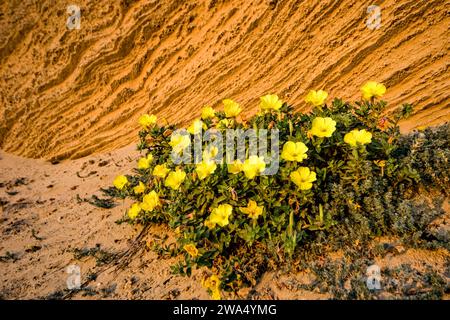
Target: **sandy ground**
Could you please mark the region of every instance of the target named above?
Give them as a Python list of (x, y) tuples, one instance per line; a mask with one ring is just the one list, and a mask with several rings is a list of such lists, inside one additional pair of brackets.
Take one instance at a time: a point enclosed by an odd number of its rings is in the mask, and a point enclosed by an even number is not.
[[(26, 159), (1, 153), (1, 174), (3, 186), (1, 190), (2, 206), (1, 239), (0, 251), (3, 255), (8, 251), (16, 255), (18, 260), (1, 263), (0, 280), (1, 294), (8, 298), (29, 298), (44, 297), (66, 287), (67, 274), (65, 268), (71, 264), (80, 265), (83, 281), (92, 269), (103, 270), (102, 266), (96, 269), (95, 258), (86, 258), (79, 261), (74, 259), (73, 248), (90, 248), (100, 244), (102, 249), (111, 253), (121, 253), (129, 247), (129, 240), (133, 239), (139, 231), (126, 224), (118, 225), (114, 222), (121, 218), (126, 208), (126, 202), (113, 209), (102, 209), (87, 203), (78, 201), (77, 194), (82, 198), (89, 197), (101, 187), (108, 186), (118, 172), (129, 171), (134, 164), (132, 157), (134, 148), (128, 147), (109, 154), (54, 165), (48, 162)], [(117, 298), (131, 298), (135, 297), (156, 298), (168, 297), (173, 289), (177, 288), (185, 298), (207, 298), (206, 293), (200, 287), (198, 279), (188, 280), (170, 275), (170, 261), (158, 260), (153, 252), (147, 252), (136, 259), (131, 266), (132, 272), (116, 272), (113, 267), (101, 272), (97, 279), (90, 284), (94, 290), (111, 290), (110, 296)], [(164, 227), (157, 227), (149, 231), (149, 238), (154, 233), (160, 236), (164, 231)], [(14, 184), (18, 178), (23, 180), (19, 185)]]
[[(28, 159), (1, 152), (0, 157), (0, 240), (0, 298), (9, 299), (42, 298), (109, 299), (209, 299), (208, 295), (199, 283), (207, 270), (194, 270), (192, 278), (171, 275), (170, 266), (177, 258), (161, 259), (152, 251), (144, 248), (153, 241), (161, 241), (172, 233), (164, 226), (153, 226), (145, 233), (141, 243), (143, 250), (134, 256), (128, 266), (122, 270), (110, 260), (102, 264), (98, 256), (75, 259), (74, 250), (99, 247), (107, 253), (121, 255), (133, 246), (134, 241), (142, 229), (126, 224), (119, 225), (114, 222), (120, 219), (129, 205), (125, 200), (112, 209), (103, 209), (78, 200), (90, 197), (94, 194), (101, 195), (98, 191), (102, 187), (108, 187), (117, 174), (131, 172), (138, 154), (132, 145), (112, 152), (54, 164), (41, 160)], [(275, 299), (326, 299), (331, 297), (329, 293), (319, 292), (318, 288), (311, 290), (300, 289), (298, 284), (308, 284), (315, 279), (307, 272), (298, 273), (279, 271), (265, 273), (253, 289), (242, 289), (237, 296), (225, 296), (229, 298)], [(444, 250), (410, 250), (401, 254), (378, 259), (377, 264), (381, 267), (398, 265), (405, 263), (421, 268), (428, 265), (445, 273), (446, 263), (450, 262), (450, 254)], [(73, 295), (66, 293), (68, 275), (65, 270), (70, 264), (81, 267), (81, 278), (84, 290)]]

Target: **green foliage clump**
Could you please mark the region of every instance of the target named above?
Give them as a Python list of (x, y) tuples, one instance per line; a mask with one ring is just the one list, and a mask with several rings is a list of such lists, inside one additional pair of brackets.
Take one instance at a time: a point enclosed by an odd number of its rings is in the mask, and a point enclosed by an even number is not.
[[(417, 242), (426, 226), (442, 211), (431, 210), (427, 203), (418, 206), (414, 196), (420, 181), (448, 192), (448, 141), (445, 137), (445, 128), (435, 132), (429, 130), (405, 138), (400, 135), (398, 123), (412, 112), (412, 105), (405, 104), (390, 117), (383, 114), (387, 103), (373, 98), (352, 104), (335, 98), (330, 105), (317, 104), (310, 113), (295, 112), (287, 103), (281, 103), (276, 96), (273, 108), (265, 108), (262, 101), (262, 111), (246, 121), (239, 121), (240, 105), (228, 99), (224, 100), (225, 112), (217, 112), (209, 108), (202, 121), (196, 120), (189, 129), (189, 144), (193, 144), (198, 134), (196, 128), (213, 129), (225, 136), (226, 129), (243, 130), (279, 129), (280, 167), (275, 175), (262, 175), (247, 153), (247, 160), (241, 164), (231, 163), (175, 164), (171, 156), (174, 149), (187, 141), (174, 139), (175, 125), (159, 126), (153, 116), (143, 119), (138, 147), (144, 154), (134, 174), (116, 178), (115, 187), (108, 189), (108, 195), (122, 198), (129, 197), (136, 201), (124, 219), (132, 223), (146, 224), (160, 222), (167, 223), (176, 233), (176, 245), (155, 248), (160, 254), (183, 255), (183, 259), (173, 266), (173, 272), (190, 275), (194, 266), (211, 268), (213, 276), (204, 281), (204, 285), (215, 298), (220, 298), (220, 290), (233, 291), (245, 284), (252, 284), (265, 269), (310, 253), (318, 253), (327, 247), (337, 248), (367, 241), (377, 235), (415, 235)], [(296, 160), (289, 159), (287, 142), (302, 143), (304, 151), (298, 151)], [(202, 149), (206, 152), (212, 151), (211, 141), (202, 141)], [(442, 142), (437, 149), (430, 148), (430, 143), (436, 139)], [(269, 159), (275, 155), (269, 151)]]

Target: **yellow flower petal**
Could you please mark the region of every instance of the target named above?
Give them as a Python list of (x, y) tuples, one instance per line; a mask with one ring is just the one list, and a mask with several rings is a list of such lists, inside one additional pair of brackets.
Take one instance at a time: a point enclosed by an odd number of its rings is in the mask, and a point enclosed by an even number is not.
[(196, 165), (196, 169), (195, 169), (199, 179), (202, 180), (209, 176), (210, 175), (216, 170), (217, 166), (215, 162), (210, 160), (204, 160)]
[(143, 197), (143, 200), (141, 204), (141, 208), (145, 211), (149, 211), (150, 212), (154, 210), (154, 208), (160, 205), (159, 195), (153, 190), (148, 194)]
[(336, 123), (333, 119), (328, 117), (324, 118), (320, 117), (316, 117), (312, 122), (312, 127), (310, 131), (310, 134), (318, 137), (331, 137), (334, 132), (336, 129)]
[(377, 98), (381, 97), (385, 94), (386, 90), (386, 87), (382, 84), (374, 81), (367, 81), (361, 88), (361, 92), (364, 100), (369, 100), (373, 97)]
[(232, 206), (228, 204), (222, 204), (217, 207), (217, 208), (213, 209), (211, 214), (209, 217), (209, 221), (222, 227), (228, 225), (229, 221), (229, 217), (231, 216), (232, 212)]
[(136, 203), (132, 205), (128, 211), (128, 217), (132, 220), (133, 220), (138, 216), (141, 211), (141, 207), (139, 203)]
[(193, 121), (193, 122), (188, 128), (187, 130), (190, 134), (195, 135), (201, 133), (202, 131), (207, 129), (206, 125), (199, 119), (197, 119)]
[(155, 124), (156, 124), (157, 118), (155, 115), (151, 115), (145, 114), (140, 116), (138, 121), (141, 126), (145, 129)]
[(153, 160), (153, 156), (152, 154), (148, 154), (147, 157), (143, 158), (140, 158), (138, 161), (138, 169), (148, 169)]
[(237, 174), (243, 170), (243, 163), (239, 160), (238, 159), (233, 162), (227, 165), (228, 168), (228, 172), (232, 174)]
[(186, 244), (188, 245), (184, 245), (183, 249), (190, 255), (195, 258), (196, 257), (199, 255), (199, 252), (195, 245), (196, 244)]
[(372, 134), (364, 129), (361, 130), (355, 129), (345, 135), (344, 138), (344, 142), (348, 144), (353, 147), (355, 147), (359, 144), (363, 145), (371, 143), (372, 135)]
[(179, 133), (175, 133), (171, 135), (171, 139), (169, 143), (169, 144), (173, 149), (176, 153), (180, 153), (188, 147), (190, 146), (191, 142), (190, 138), (188, 135), (178, 134)]
[(140, 181), (139, 180), (139, 184), (133, 188), (134, 193), (137, 194), (142, 194), (145, 190), (145, 185)]
[(126, 176), (123, 175), (119, 175), (114, 179), (113, 184), (117, 189), (121, 190), (128, 184), (128, 180)]
[(254, 219), (258, 219), (258, 217), (262, 214), (263, 210), (263, 208), (262, 206), (258, 206), (256, 202), (254, 200), (250, 200), (248, 203), (247, 207), (241, 207), (240, 209), (243, 213), (247, 214), (250, 218)]
[(289, 141), (284, 144), (281, 156), (281, 158), (287, 161), (295, 161), (300, 162), (307, 158), (308, 157), (306, 153), (308, 150), (307, 146), (304, 143), (300, 142), (295, 142)]
[(156, 165), (154, 169), (152, 174), (155, 176), (162, 178), (165, 178), (168, 173), (171, 170), (167, 168), (166, 164), (161, 164), (163, 165)]
[(312, 182), (316, 181), (316, 173), (312, 171), (310, 171), (310, 169), (306, 167), (301, 167), (294, 171), (290, 174), (290, 178), (292, 182), (293, 182), (298, 186), (300, 190), (308, 190), (312, 188)]
[(322, 90), (317, 90), (319, 91), (314, 90), (310, 90), (308, 94), (305, 99), (305, 102), (313, 104), (315, 106), (320, 106), (324, 104), (328, 96), (328, 93)]
[(283, 101), (279, 99), (277, 95), (273, 95), (269, 94), (260, 98), (260, 109), (263, 111), (268, 111), (270, 110), (279, 111), (283, 104)]
[(201, 118), (204, 120), (208, 119), (216, 117), (215, 116), (215, 111), (212, 107), (208, 106), (205, 106), (202, 110), (201, 114)]
[(165, 186), (168, 187), (172, 188), (174, 190), (178, 190), (180, 186), (185, 179), (186, 175), (186, 173), (180, 169), (175, 170), (177, 171), (173, 171), (169, 173), (165, 181)]
[(249, 179), (253, 179), (253, 178), (261, 173), (265, 170), (266, 165), (263, 157), (259, 157), (255, 155), (253, 155), (248, 158), (250, 159), (245, 160), (243, 166), (242, 165), (242, 170), (247, 178)]
[(227, 118), (235, 117), (239, 115), (242, 110), (241, 109), (240, 105), (236, 102), (230, 99), (225, 99), (222, 101), (224, 105), (224, 111)]

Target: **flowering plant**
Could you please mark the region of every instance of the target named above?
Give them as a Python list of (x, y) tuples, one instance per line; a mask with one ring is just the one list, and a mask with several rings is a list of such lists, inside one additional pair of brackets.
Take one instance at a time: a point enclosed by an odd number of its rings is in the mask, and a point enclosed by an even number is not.
[[(328, 94), (322, 90), (309, 92), (305, 100), (314, 107), (310, 113), (294, 112), (292, 107), (275, 95), (261, 97), (260, 112), (246, 121), (236, 118), (242, 110), (240, 104), (230, 99), (223, 100), (224, 111), (217, 111), (208, 106), (202, 110), (201, 116), (188, 127), (187, 135), (176, 134), (174, 125), (160, 126), (154, 116), (144, 115), (140, 121), (142, 127), (138, 149), (146, 154), (139, 160), (135, 175), (119, 175), (114, 182), (116, 196), (133, 198), (135, 202), (128, 211), (125, 221), (144, 224), (159, 221), (165, 222), (176, 231), (177, 239), (176, 245), (170, 249), (172, 254), (181, 254), (184, 258), (173, 267), (175, 272), (190, 275), (193, 266), (210, 268), (212, 276), (203, 282), (213, 298), (221, 298), (221, 290), (233, 290), (251, 281), (248, 271), (254, 259), (255, 252), (267, 252), (266, 258), (274, 255), (292, 258), (305, 242), (314, 241), (314, 232), (328, 230), (350, 215), (365, 212), (369, 215), (371, 208), (365, 205), (364, 198), (368, 191), (366, 185), (368, 179), (382, 181), (387, 184), (397, 186), (417, 180), (418, 176), (414, 169), (407, 166), (395, 155), (400, 134), (398, 122), (412, 112), (411, 105), (406, 104), (391, 116), (384, 115), (386, 102), (378, 100), (387, 90), (381, 83), (369, 82), (362, 87), (363, 100), (352, 104), (337, 98), (327, 104)], [(181, 153), (194, 143), (195, 137), (210, 128), (223, 133), (228, 129), (277, 129), (279, 134), (279, 169), (275, 174), (265, 175), (265, 170), (270, 161), (262, 156), (247, 154), (246, 159), (224, 161), (225, 155), (220, 153), (220, 161), (216, 161), (219, 150), (206, 141), (202, 143), (202, 160), (197, 163), (176, 163), (171, 155)], [(345, 191), (353, 196), (343, 199), (337, 189)]]

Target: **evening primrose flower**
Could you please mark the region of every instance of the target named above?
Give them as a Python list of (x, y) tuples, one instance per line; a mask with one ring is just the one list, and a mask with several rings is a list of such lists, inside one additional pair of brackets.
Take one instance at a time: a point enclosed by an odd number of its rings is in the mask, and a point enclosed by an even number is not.
[(186, 175), (186, 173), (180, 169), (175, 170), (177, 171), (173, 171), (169, 173), (165, 181), (165, 186), (168, 187), (172, 188), (174, 190), (178, 190), (181, 184), (185, 179)]
[(307, 147), (304, 143), (300, 142), (295, 142), (289, 141), (284, 144), (283, 149), (281, 154), (281, 158), (287, 161), (295, 161), (300, 162), (307, 158), (308, 157), (306, 152), (309, 151)]
[(328, 96), (328, 93), (322, 90), (317, 90), (319, 91), (314, 90), (310, 90), (305, 99), (305, 102), (313, 104), (313, 106), (320, 106), (324, 104)]
[(258, 206), (256, 202), (254, 200), (250, 200), (248, 203), (247, 207), (240, 207), (240, 209), (243, 213), (247, 214), (250, 218), (254, 219), (258, 219), (258, 217), (262, 214), (263, 210), (263, 208), (262, 206)]
[(156, 124), (157, 118), (155, 115), (152, 115), (144, 114), (140, 116), (138, 121), (141, 126), (145, 129), (155, 124)]
[(367, 81), (361, 88), (361, 92), (364, 100), (369, 100), (373, 97), (377, 98), (381, 97), (385, 94), (386, 90), (386, 87), (382, 84), (374, 81)]
[(222, 204), (218, 206), (219, 207), (213, 209), (211, 214), (209, 217), (209, 221), (222, 227), (223, 227), (229, 224), (229, 218), (232, 213), (232, 206), (228, 204)]
[(199, 252), (195, 245), (196, 244), (185, 244), (183, 248), (186, 252), (194, 258), (198, 256), (199, 254)]
[(141, 211), (141, 207), (139, 203), (135, 203), (129, 208), (128, 213), (128, 217), (132, 220), (133, 220), (138, 216)]
[(221, 296), (220, 291), (219, 289), (214, 289), (216, 290), (212, 290), (211, 294), (211, 298), (214, 300), (221, 300)]
[(230, 99), (225, 99), (222, 101), (224, 105), (224, 111), (227, 118), (235, 117), (239, 115), (242, 110), (241, 109), (240, 105), (236, 102)]
[(207, 159), (208, 160), (204, 160), (196, 165), (196, 169), (195, 169), (199, 179), (202, 180), (209, 176), (210, 175), (216, 170), (217, 166), (215, 162), (211, 160)]
[(215, 111), (212, 107), (208, 106), (205, 106), (202, 110), (201, 114), (201, 118), (204, 120), (208, 119), (216, 117), (215, 116)]
[(231, 163), (227, 165), (228, 169), (228, 173), (235, 174), (236, 174), (240, 173), (243, 169), (243, 163), (238, 159), (236, 160), (235, 160)]
[(140, 206), (145, 211), (149, 211), (149, 212), (154, 210), (154, 208), (160, 205), (160, 201), (159, 196), (154, 190), (152, 191), (143, 197), (143, 200)]
[(153, 175), (161, 178), (165, 178), (168, 173), (170, 170), (165, 163), (161, 165), (156, 165), (152, 173)]
[(127, 177), (123, 175), (119, 175), (114, 179), (113, 184), (117, 189), (121, 190), (129, 183)]
[(142, 194), (145, 190), (145, 185), (140, 181), (139, 180), (139, 184), (133, 188), (134, 193), (137, 194)]
[(260, 107), (261, 111), (271, 111), (269, 110), (279, 111), (283, 104), (283, 101), (279, 99), (278, 95), (272, 94), (274, 95), (269, 94), (264, 96), (260, 98)]
[(290, 178), (292, 182), (293, 182), (298, 186), (300, 190), (308, 190), (312, 188), (312, 182), (316, 181), (316, 173), (312, 171), (307, 167), (300, 167), (295, 171), (290, 174)]
[(214, 290), (218, 290), (220, 288), (221, 282), (218, 276), (216, 275), (211, 275), (211, 276), (207, 278), (202, 280), (202, 286), (206, 289)]
[(359, 144), (363, 145), (371, 143), (372, 135), (372, 134), (364, 129), (361, 130), (355, 129), (345, 135), (344, 138), (344, 142), (345, 142), (350, 145), (350, 146), (355, 147)]
[(174, 152), (179, 153), (180, 153), (190, 145), (191, 141), (190, 142), (190, 138), (188, 135), (184, 135), (176, 133), (171, 135), (171, 139), (169, 143), (172, 147)]
[(153, 156), (150, 152), (146, 157), (140, 158), (138, 161), (138, 169), (148, 169), (153, 160)]
[(333, 133), (336, 129), (336, 123), (332, 118), (328, 117), (324, 118), (320, 117), (316, 117), (312, 122), (312, 127), (310, 131), (310, 134), (318, 137), (331, 137)]
[(264, 161), (264, 157), (259, 157), (255, 155), (253, 155), (244, 161), (243, 167), (242, 165), (242, 170), (248, 179), (252, 179), (257, 175), (261, 173), (265, 170), (266, 165)]
[(206, 148), (205, 149), (202, 154), (202, 156), (203, 160), (207, 160), (214, 159), (217, 155), (219, 151), (217, 147), (215, 146), (211, 146)]
[(206, 131), (207, 127), (200, 119), (195, 119), (191, 125), (187, 128), (187, 130), (190, 134), (195, 135), (199, 133), (201, 133), (202, 129)]
[(224, 119), (220, 120), (217, 124), (217, 128), (221, 129), (225, 129), (229, 127), (231, 123), (228, 119)]

